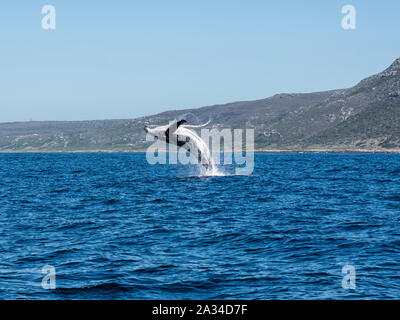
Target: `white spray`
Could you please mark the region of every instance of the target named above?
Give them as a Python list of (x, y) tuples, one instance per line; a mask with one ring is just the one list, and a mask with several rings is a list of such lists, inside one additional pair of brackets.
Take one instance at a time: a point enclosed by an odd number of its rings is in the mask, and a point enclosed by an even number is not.
[(184, 120), (177, 121), (174, 122), (170, 125), (160, 126), (152, 127), (154, 128), (145, 127), (145, 131), (161, 140), (171, 144), (173, 144), (184, 149), (194, 156), (197, 160), (205, 169), (205, 175), (220, 175), (220, 174), (213, 161), (210, 151), (207, 145), (193, 129), (194, 128), (200, 128), (206, 126), (210, 121), (202, 125), (194, 126), (196, 125), (185, 125), (186, 121)]

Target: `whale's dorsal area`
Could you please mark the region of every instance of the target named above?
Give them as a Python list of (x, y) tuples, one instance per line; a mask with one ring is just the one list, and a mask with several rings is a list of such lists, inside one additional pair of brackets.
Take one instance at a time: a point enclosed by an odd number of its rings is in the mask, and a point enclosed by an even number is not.
[(195, 156), (199, 163), (205, 167), (207, 171), (213, 170), (214, 167), (211, 155), (209, 149), (207, 145), (195, 131), (190, 128), (198, 128), (205, 125), (197, 126), (191, 126), (189, 125), (185, 126), (186, 120), (178, 120), (180, 121), (175, 121), (168, 125), (161, 126), (157, 126), (152, 128), (148, 127), (145, 127), (145, 131), (156, 137), (161, 140), (171, 144), (177, 145), (179, 147), (183, 148), (190, 153)]

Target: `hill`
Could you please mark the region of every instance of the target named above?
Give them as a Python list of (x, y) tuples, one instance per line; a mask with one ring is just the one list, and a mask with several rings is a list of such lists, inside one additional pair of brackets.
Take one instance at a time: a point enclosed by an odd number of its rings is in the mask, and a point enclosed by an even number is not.
[(262, 100), (237, 102), (192, 109), (167, 111), (159, 114), (135, 119), (117, 120), (19, 122), (11, 123), (0, 123), (0, 152), (21, 151), (133, 151), (144, 150), (147, 145), (143, 128), (147, 124), (164, 124), (176, 118), (184, 118), (193, 123), (201, 123), (210, 120), (209, 128), (255, 128), (255, 149), (282, 150), (298, 150), (321, 149), (329, 150), (346, 149), (373, 150), (400, 149), (400, 57), (388, 68), (382, 72), (365, 79), (352, 88), (304, 94), (278, 94)]

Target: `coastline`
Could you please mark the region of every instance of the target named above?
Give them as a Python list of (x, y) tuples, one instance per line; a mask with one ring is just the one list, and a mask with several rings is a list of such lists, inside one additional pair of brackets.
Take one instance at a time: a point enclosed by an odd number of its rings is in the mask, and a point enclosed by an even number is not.
[[(360, 149), (344, 148), (332, 149), (317, 148), (313, 149), (256, 149), (251, 152), (258, 153), (332, 153), (347, 154), (351, 153), (368, 154), (374, 153), (391, 154), (396, 154), (400, 153), (400, 149)], [(48, 150), (0, 150), (0, 154), (17, 154), (40, 153), (47, 153), (51, 154), (66, 153), (145, 153), (147, 150), (104, 150), (101, 149), (97, 150), (56, 150), (52, 151)]]

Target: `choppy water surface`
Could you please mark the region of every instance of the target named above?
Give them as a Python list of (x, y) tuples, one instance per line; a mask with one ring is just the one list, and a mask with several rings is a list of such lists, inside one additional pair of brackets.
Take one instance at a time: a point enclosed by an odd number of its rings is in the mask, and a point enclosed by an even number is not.
[[(212, 177), (197, 176), (197, 168), (192, 166), (148, 165), (144, 154), (0, 154), (0, 298), (69, 299), (329, 299), (400, 298), (400, 154), (255, 154), (255, 172), (250, 176), (231, 175)], [(356, 268), (356, 290), (342, 289), (342, 267), (349, 264)], [(56, 268), (56, 290), (42, 289), (42, 269), (46, 264)]]

